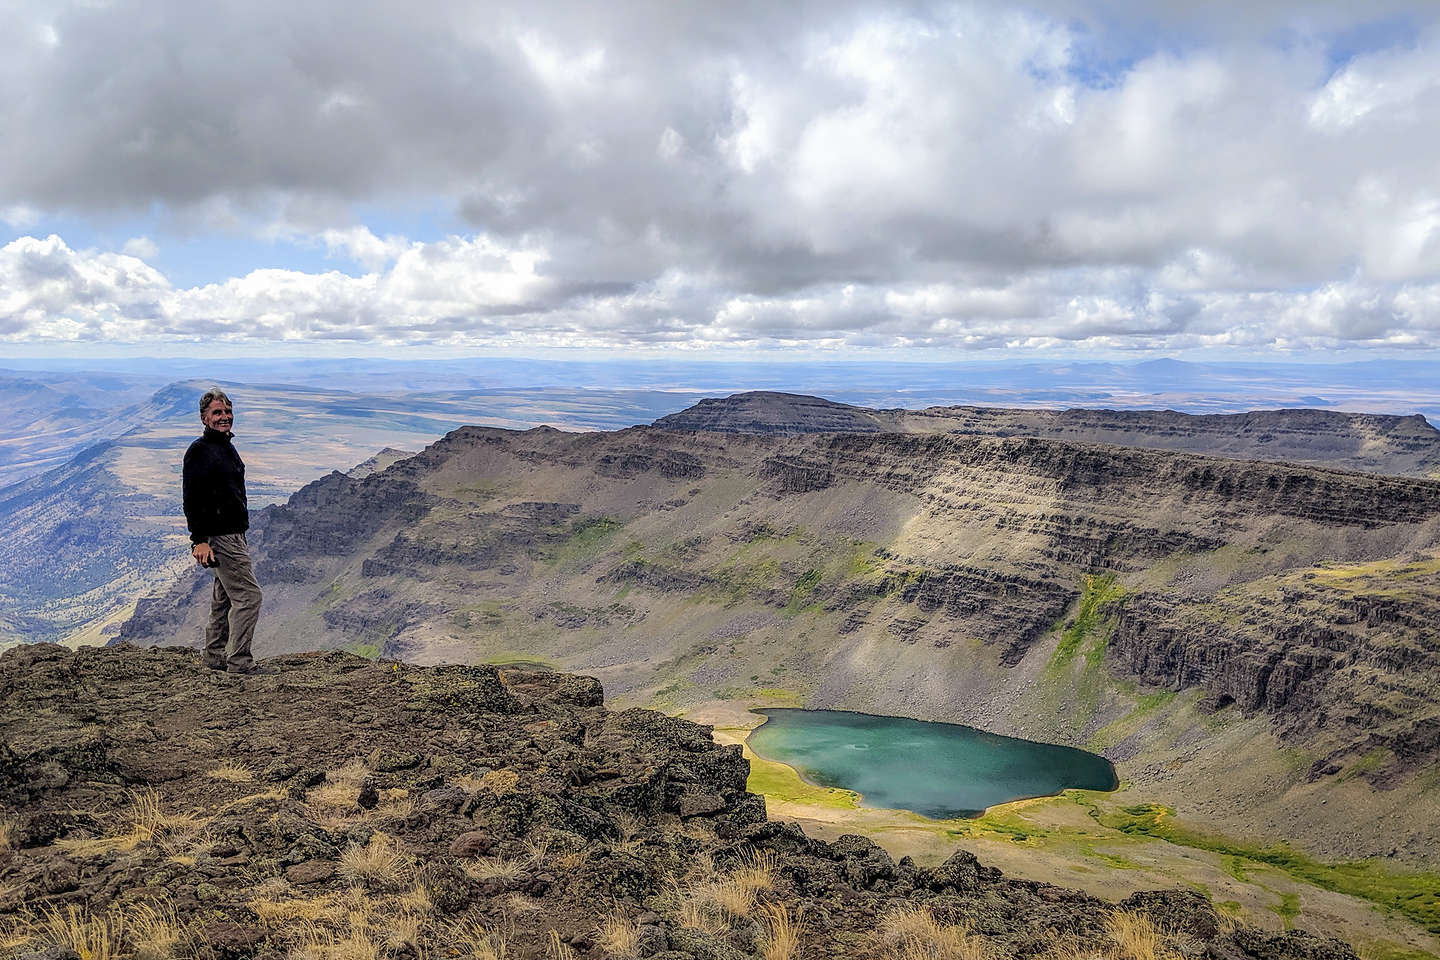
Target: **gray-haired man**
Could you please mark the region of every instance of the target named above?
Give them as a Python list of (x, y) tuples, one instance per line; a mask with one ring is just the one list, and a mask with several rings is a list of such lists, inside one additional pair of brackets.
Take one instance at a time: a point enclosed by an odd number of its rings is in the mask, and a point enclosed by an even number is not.
[(240, 674), (256, 672), (250, 648), (263, 596), (253, 573), (246, 538), (249, 522), (243, 463), (232, 443), (233, 407), (227, 395), (216, 387), (201, 396), (200, 407), (204, 433), (189, 446), (183, 461), (183, 505), (196, 562), (215, 571), (210, 616), (205, 631), (204, 663), (210, 668)]

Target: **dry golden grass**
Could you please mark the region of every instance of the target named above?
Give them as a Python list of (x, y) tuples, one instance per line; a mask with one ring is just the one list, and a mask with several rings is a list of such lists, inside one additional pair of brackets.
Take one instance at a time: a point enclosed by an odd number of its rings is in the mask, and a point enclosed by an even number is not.
[(510, 792), (517, 786), (520, 777), (514, 772), (507, 769), (489, 771), (480, 778), (480, 788), (497, 796), (501, 796)]
[(415, 884), (408, 890), (397, 896), (397, 903), (405, 912), (422, 916), (430, 914), (434, 908), (433, 901), (427, 888), (422, 881)]
[(381, 820), (391, 819), (402, 820), (409, 818), (415, 811), (415, 801), (404, 788), (394, 788), (381, 791), (380, 802), (374, 810), (368, 812), (368, 816), (372, 819)]
[(381, 946), (365, 932), (353, 930), (343, 934), (312, 926), (288, 952), (289, 960), (381, 960), (382, 955)]
[(157, 790), (147, 789), (132, 792), (130, 804), (115, 819), (116, 833), (96, 838), (63, 838), (53, 842), (55, 848), (73, 856), (83, 857), (97, 855), (113, 851), (129, 851), (146, 842), (161, 842), (174, 838), (182, 838), (198, 832), (203, 826), (205, 821), (189, 813), (166, 813)]
[(762, 911), (764, 934), (762, 953), (764, 960), (793, 960), (798, 949), (803, 928), (803, 923), (792, 918), (787, 908), (781, 904), (767, 904)]
[(166, 813), (158, 791), (146, 789), (135, 792), (123, 822), (127, 824), (132, 832), (148, 842), (168, 836), (193, 832), (205, 821), (190, 813)]
[(291, 896), (295, 893), (295, 889), (283, 876), (269, 876), (257, 883), (253, 889), (254, 896), (261, 898), (277, 899)]
[(53, 945), (71, 949), (83, 960), (110, 960), (118, 955), (121, 942), (119, 926), (114, 916), (97, 914), (71, 906), (64, 911), (48, 909), (42, 914), (39, 933), (41, 939)]
[(575, 960), (576, 955), (574, 950), (562, 940), (561, 936), (557, 930), (551, 929), (547, 936), (546, 955), (549, 960)]
[(600, 946), (610, 955), (625, 957), (639, 956), (639, 925), (634, 919), (626, 917), (617, 909), (603, 919), (597, 929), (597, 939)]
[(507, 954), (506, 938), (497, 931), (488, 928), (472, 920), (466, 920), (456, 928), (455, 946), (460, 950), (460, 956), (473, 960), (506, 960)]
[(16, 917), (0, 918), (0, 949), (10, 952), (30, 942), (33, 937), (33, 930), (28, 922), (28, 918)]
[(52, 846), (72, 857), (81, 859), (113, 852), (127, 852), (135, 849), (142, 841), (141, 837), (131, 834), (113, 836), (72, 838), (68, 837), (55, 840)]
[(357, 757), (340, 767), (326, 772), (326, 781), (307, 790), (306, 801), (312, 807), (336, 809), (345, 809), (359, 807), (357, 802), (360, 788), (370, 771)]
[(1072, 937), (1057, 940), (1048, 947), (1045, 953), (1040, 955), (1039, 960), (1114, 960), (1113, 950), (1109, 945), (1099, 946), (1093, 942), (1083, 943)]
[(527, 839), (523, 844), (525, 852), (524, 861), (526, 865), (538, 868), (549, 862), (552, 856), (552, 844), (548, 839), (534, 840)]
[(505, 902), (505, 910), (507, 915), (521, 915), (544, 910), (543, 902), (539, 899), (518, 892), (509, 894)]
[(366, 845), (352, 843), (339, 857), (338, 873), (350, 883), (381, 888), (397, 887), (405, 881), (411, 872), (410, 859), (400, 852), (392, 840), (383, 833), (375, 832)]
[(778, 868), (778, 858), (773, 852), (766, 851), (756, 854), (748, 854), (743, 857), (740, 864), (731, 872), (731, 881), (756, 893), (775, 889), (775, 879)]
[(644, 820), (639, 816), (629, 811), (622, 811), (613, 817), (622, 839), (615, 846), (622, 850), (630, 850), (639, 845), (640, 841), (640, 835), (644, 826)]
[(136, 960), (168, 960), (176, 956), (188, 939), (188, 932), (185, 925), (180, 921), (173, 908), (141, 904), (133, 907), (124, 914), (122, 924), (125, 937), (133, 950)]
[(712, 902), (695, 891), (694, 886), (704, 886), (704, 884), (686, 885), (672, 875), (666, 878), (666, 890), (663, 900), (674, 921), (684, 928), (717, 935), (728, 928), (728, 923)]
[(209, 778), (234, 783), (248, 783), (254, 781), (254, 773), (242, 765), (234, 763), (225, 763), (207, 771), (205, 775)]
[(1146, 915), (1131, 911), (1115, 911), (1107, 920), (1107, 934), (1127, 960), (1170, 960), (1179, 956), (1167, 946), (1164, 938), (1152, 920)]
[(451, 780), (450, 785), (460, 788), (467, 793), (474, 794), (479, 792), (485, 788), (481, 777), (478, 777), (471, 773), (467, 773)]
[(513, 880), (523, 872), (522, 862), (518, 859), (509, 859), (501, 857), (480, 857), (464, 865), (463, 870), (470, 878), (483, 882), (494, 880)]
[(298, 921), (313, 923), (320, 920), (336, 920), (341, 912), (332, 896), (324, 896), (312, 899), (276, 896), (268, 896), (249, 901), (248, 907), (264, 925), (271, 926), (294, 923)]
[(686, 872), (688, 876), (703, 880), (707, 880), (716, 876), (717, 870), (713, 857), (709, 851), (703, 850), (692, 856)]
[(384, 944), (388, 952), (398, 952), (408, 945), (420, 956), (424, 955), (421, 933), (425, 918), (409, 912), (402, 912), (398, 914), (387, 917), (385, 923), (386, 934)]
[(578, 850), (563, 853), (556, 856), (553, 861), (554, 868), (564, 872), (573, 872), (583, 866), (589, 858), (590, 854), (588, 849), (582, 848)]
[(967, 926), (947, 924), (939, 921), (929, 909), (907, 907), (893, 912), (883, 919), (875, 938), (887, 954), (897, 960), (984, 960), (986, 953), (983, 940), (971, 934)]
[(728, 923), (710, 904), (700, 898), (687, 897), (679, 901), (675, 913), (675, 920), (684, 928), (711, 934), (719, 934), (728, 928)]
[(0, 818), (0, 856), (12, 851), (16, 842), (16, 835), (17, 829), (15, 821), (9, 818)]
[(171, 861), (184, 866), (192, 866), (199, 857), (207, 854), (219, 841), (207, 830), (174, 834), (159, 841), (159, 846)]
[(713, 904), (725, 915), (736, 918), (748, 916), (756, 905), (756, 890), (731, 878), (722, 880), (716, 880), (697, 884), (691, 888), (692, 895)]

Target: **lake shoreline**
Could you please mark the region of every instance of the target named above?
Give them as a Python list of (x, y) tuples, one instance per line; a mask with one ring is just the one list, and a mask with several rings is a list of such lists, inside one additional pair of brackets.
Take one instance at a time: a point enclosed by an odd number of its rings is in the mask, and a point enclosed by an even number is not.
[[(750, 791), (765, 797), (769, 819), (797, 823), (808, 835), (831, 842), (846, 834), (861, 834), (881, 845), (893, 857), (909, 856), (922, 866), (935, 866), (960, 848), (1011, 875), (1077, 889), (1116, 902), (1137, 891), (1187, 886), (1205, 893), (1222, 913), (1274, 931), (1294, 926), (1350, 940), (1377, 956), (1440, 957), (1440, 938), (1404, 917), (1354, 892), (1322, 888), (1264, 861), (1229, 855), (1221, 850), (1181, 845), (1166, 837), (1145, 833), (1128, 833), (1110, 825), (1129, 807), (1147, 799), (1135, 784), (1123, 781), (1114, 792), (1070, 790), (1057, 795), (1014, 800), (991, 806), (980, 817), (939, 820), (901, 809), (862, 806), (857, 792), (814, 784), (791, 766), (756, 753), (749, 743), (751, 733), (769, 720), (760, 711), (771, 707), (715, 700), (686, 713), (691, 720), (712, 725), (717, 742), (738, 744), (751, 762)], [(1206, 828), (1204, 821), (1187, 821), (1193, 827)]]
[[(904, 811), (938, 823), (982, 817), (993, 808), (1027, 800), (1058, 796), (1071, 788), (1113, 793), (1122, 783), (1114, 763), (1099, 754), (1065, 745), (999, 734), (969, 725), (847, 710), (755, 706), (746, 711), (761, 721), (748, 728), (746, 740), (755, 755), (791, 768), (801, 780), (816, 787), (851, 791), (861, 799), (859, 805), (870, 809)], [(884, 750), (886, 746), (882, 725), (893, 726), (898, 735), (922, 735), (936, 738), (926, 746), (944, 762), (947, 750), (982, 751), (1021, 750), (1017, 761), (1036, 760), (1022, 751), (1043, 757), (1047, 765), (1044, 777), (1062, 781), (1066, 777), (1047, 768), (1064, 758), (1090, 768), (1082, 774), (1078, 768), (1071, 771), (1079, 783), (1061, 784), (1052, 790), (1010, 792), (1004, 800), (970, 806), (918, 809), (919, 804), (868, 802), (863, 773), (849, 782), (843, 774), (832, 772), (827, 781), (775, 754), (775, 750), (763, 754), (757, 733), (781, 721), (800, 725), (791, 729), (792, 733), (805, 728), (820, 735), (840, 729), (850, 738), (867, 734), (879, 738), (874, 744), (849, 744), (855, 748)], [(984, 756), (955, 754), (947, 756), (955, 765), (955, 776), (972, 776), (967, 789), (981, 791), (994, 787), (982, 774), (968, 773), (973, 765), (985, 770)], [(1110, 782), (1102, 786), (1092, 780), (1098, 764), (1102, 764)], [(1018, 765), (1006, 760), (1002, 768), (1012, 778)], [(887, 780), (893, 783), (901, 771), (897, 768)], [(892, 763), (903, 758), (893, 756)], [(1091, 775), (1091, 783), (1082, 782)], [(850, 720), (860, 720), (858, 727)]]

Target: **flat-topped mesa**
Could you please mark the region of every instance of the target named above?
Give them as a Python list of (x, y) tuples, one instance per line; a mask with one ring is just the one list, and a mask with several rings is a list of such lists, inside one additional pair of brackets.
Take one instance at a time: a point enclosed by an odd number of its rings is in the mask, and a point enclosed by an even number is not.
[[(225, 959), (270, 956), (344, 942), (352, 955), (449, 955), (487, 942), (499, 954), (600, 956), (617, 951), (604, 930), (623, 925), (635, 956), (760, 958), (778, 916), (803, 922), (807, 955), (893, 956), (882, 921), (899, 909), (928, 908), (942, 925), (968, 921), (970, 947), (1006, 956), (1028, 956), (1057, 943), (1109, 946), (1117, 911), (1217, 957), (1354, 960), (1345, 944), (1296, 932), (1274, 934), (1223, 923), (1207, 899), (1193, 890), (1143, 891), (1117, 905), (1043, 883), (1012, 879), (960, 851), (936, 866), (921, 867), (855, 835), (820, 843), (792, 825), (767, 822), (763, 799), (745, 791), (748, 766), (737, 746), (716, 745), (708, 728), (643, 709), (608, 711), (598, 682), (586, 677), (484, 666), (414, 667), (336, 653), (273, 657), (274, 673), (240, 679), (204, 670), (194, 652), (176, 648), (69, 649), (37, 644), (0, 655), (0, 809), (7, 832), (0, 848), (0, 924), (12, 955), (61, 957), (48, 916), (72, 916), (71, 928), (106, 932), (120, 954), (140, 950), (160, 919), (174, 935)], [(725, 890), (749, 903), (725, 912)]]
[(954, 433), (972, 436), (1019, 436), (1191, 452), (1240, 459), (1289, 461), (1395, 475), (1440, 476), (1440, 432), (1419, 414), (1404, 416), (1300, 408), (1252, 411), (1234, 414), (1187, 414), (1171, 410), (1045, 409), (964, 406), (939, 406), (917, 410), (895, 409), (873, 410), (809, 396), (768, 392), (754, 392), (707, 400), (656, 421), (655, 426), (668, 429), (766, 435), (820, 433)]
[(811, 396), (767, 391), (753, 391), (722, 398), (706, 398), (688, 409), (657, 419), (653, 425), (663, 429), (704, 431), (766, 435), (788, 435), (823, 432), (880, 432), (896, 429), (896, 420), (880, 412)]

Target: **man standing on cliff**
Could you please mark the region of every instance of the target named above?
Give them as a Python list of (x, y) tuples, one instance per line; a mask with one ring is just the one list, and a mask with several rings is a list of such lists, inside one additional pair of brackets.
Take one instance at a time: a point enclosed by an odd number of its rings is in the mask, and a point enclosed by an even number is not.
[(192, 555), (197, 563), (214, 571), (210, 616), (205, 631), (204, 661), (207, 667), (233, 674), (257, 673), (251, 653), (251, 643), (263, 596), (252, 570), (246, 537), (249, 524), (243, 462), (232, 444), (233, 407), (227, 395), (217, 387), (203, 393), (199, 404), (205, 432), (189, 446), (183, 461), (183, 506), (192, 541)]

